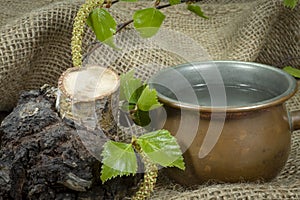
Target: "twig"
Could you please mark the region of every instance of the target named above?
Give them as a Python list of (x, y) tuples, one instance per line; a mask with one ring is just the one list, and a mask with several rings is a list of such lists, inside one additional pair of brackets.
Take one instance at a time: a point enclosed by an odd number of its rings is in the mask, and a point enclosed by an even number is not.
[[(133, 22), (133, 19), (130, 20), (125, 22), (117, 25), (117, 28), (115, 33), (114, 34), (114, 35), (118, 33), (124, 29), (126, 27)], [(96, 42), (97, 45), (92, 48), (83, 58), (84, 59), (88, 57), (91, 53), (92, 52), (96, 49), (102, 45), (102, 43), (100, 42)], [(159, 10), (162, 9), (172, 6), (171, 4), (159, 5), (158, 4), (154, 7)], [(191, 0), (181, 0), (181, 4), (184, 3), (191, 2)], [(115, 0), (111, 2), (111, 6), (112, 5), (116, 3), (120, 1), (119, 0)], [(195, 0), (192, 2), (200, 2), (204, 0), (202, 0)], [(90, 44), (92, 45), (96, 44), (94, 43)]]
[(288, 58), (284, 60), (279, 63), (280, 67), (283, 65), (285, 65), (285, 63), (287, 63), (291, 61), (300, 59), (300, 57), (298, 56), (296, 57), (288, 57)]
[[(133, 22), (133, 20), (130, 20), (128, 21), (118, 25), (118, 27), (115, 33), (116, 34), (126, 27), (127, 26)], [(171, 4), (159, 5), (156, 3), (157, 5), (154, 7), (159, 10), (162, 9), (172, 6)], [(181, 3), (182, 5), (182, 3), (186, 3), (190, 1), (188, 0), (182, 0)], [(204, 0), (202, 0), (196, 0), (193, 2), (200, 2)]]
[(159, 6), (160, 5), (156, 6), (156, 9), (159, 9), (157, 10), (162, 9), (168, 7), (172, 6), (170, 5), (172, 4), (165, 4), (167, 5), (163, 5)]
[(109, 8), (114, 4), (120, 1), (118, 0), (113, 0), (115, 1), (107, 0), (106, 0), (103, 5), (105, 5), (106, 8)]
[(112, 5), (120, 1), (118, 0), (114, 0), (113, 2), (112, 0)]
[[(116, 34), (126, 27), (127, 26), (133, 22), (133, 20), (130, 20), (128, 21), (118, 25), (118, 27), (115, 33)], [(163, 5), (159, 6), (159, 5), (155, 7), (155, 8), (159, 10), (165, 8), (169, 7), (172, 5), (170, 4), (165, 4), (167, 5)]]
[[(132, 19), (128, 21), (120, 24), (118, 26), (117, 24), (117, 29), (115, 33), (116, 34), (118, 33), (134, 21)], [(100, 42), (96, 42), (97, 45), (92, 48), (87, 54), (83, 56), (83, 60), (87, 58), (93, 51), (102, 45), (102, 43)], [(161, 9), (172, 6), (170, 4), (166, 4), (166, 5), (157, 6), (156, 9)], [(112, 1), (112, 4), (119, 2), (119, 0), (114, 0), (116, 1)], [(89, 45), (93, 45), (96, 43), (94, 42)]]
[(122, 23), (117, 26), (117, 29), (115, 33), (116, 34), (119, 32), (134, 21), (132, 20), (134, 19), (130, 20), (126, 22)]

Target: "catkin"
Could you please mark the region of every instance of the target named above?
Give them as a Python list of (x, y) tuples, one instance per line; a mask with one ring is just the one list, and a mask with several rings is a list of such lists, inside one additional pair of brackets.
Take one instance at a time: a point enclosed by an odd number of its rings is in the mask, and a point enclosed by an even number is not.
[(139, 189), (132, 198), (132, 200), (144, 200), (150, 197), (150, 196), (154, 189), (155, 184), (156, 184), (158, 172), (158, 168), (157, 165), (151, 162), (148, 157), (143, 151), (137, 143), (133, 143), (134, 148), (138, 151), (139, 155), (140, 154), (145, 166), (145, 171), (144, 178), (143, 182), (139, 188)]
[(87, 0), (80, 8), (78, 11), (74, 21), (73, 28), (71, 43), (72, 53), (72, 59), (74, 67), (81, 67), (82, 63), (82, 39), (84, 30), (84, 26), (89, 15), (91, 11), (97, 7), (98, 6), (102, 6), (104, 2), (104, 0)]

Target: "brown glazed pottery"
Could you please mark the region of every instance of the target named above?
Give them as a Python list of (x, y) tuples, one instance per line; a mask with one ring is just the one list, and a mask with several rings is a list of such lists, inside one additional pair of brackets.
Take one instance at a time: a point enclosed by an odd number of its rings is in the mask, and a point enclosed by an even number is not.
[(291, 131), (300, 128), (300, 112), (288, 112), (285, 106), (285, 102), (294, 95), (297, 89), (296, 80), (281, 70), (270, 66), (256, 63), (232, 61), (210, 61), (190, 63), (168, 68), (157, 73), (149, 81), (150, 87), (156, 88), (159, 99), (165, 106), (157, 114), (158, 122), (156, 126), (170, 131), (177, 139), (183, 152), (186, 167), (184, 171), (174, 168), (166, 169), (168, 175), (181, 184), (190, 185), (206, 182), (210, 180), (224, 182), (254, 181), (261, 180), (267, 181), (273, 179), (283, 168), (288, 158), (291, 145)]

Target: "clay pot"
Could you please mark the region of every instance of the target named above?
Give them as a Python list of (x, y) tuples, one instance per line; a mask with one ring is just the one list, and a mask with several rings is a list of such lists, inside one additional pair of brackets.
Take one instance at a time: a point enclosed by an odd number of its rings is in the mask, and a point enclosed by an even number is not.
[[(291, 145), (291, 131), (299, 128), (300, 112), (287, 112), (285, 105), (285, 101), (292, 97), (297, 89), (296, 80), (281, 70), (276, 68), (256, 63), (229, 61), (210, 61), (185, 64), (168, 68), (157, 73), (149, 81), (150, 86), (157, 90), (159, 99), (164, 105), (166, 115), (157, 113), (160, 123), (156, 127), (167, 129), (177, 138), (182, 150), (186, 165), (185, 171), (171, 168), (167, 170), (168, 175), (181, 184), (190, 185), (202, 183), (210, 180), (226, 182), (252, 181), (263, 180), (267, 181), (273, 179), (283, 168), (288, 158)], [(161, 116), (166, 116), (165, 120)]]

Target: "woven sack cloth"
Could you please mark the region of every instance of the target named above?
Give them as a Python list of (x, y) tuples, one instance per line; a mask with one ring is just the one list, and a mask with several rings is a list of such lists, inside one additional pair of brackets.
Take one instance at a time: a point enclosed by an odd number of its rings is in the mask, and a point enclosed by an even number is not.
[[(224, 1), (218, 0), (202, 1), (203, 10), (211, 19), (204, 20), (189, 12), (181, 5), (163, 10), (167, 17), (163, 26), (167, 30), (173, 30), (181, 33), (189, 39), (189, 43), (197, 42), (206, 53), (203, 59), (213, 59), (217, 60), (224, 59), (254, 61), (265, 63), (279, 67), (286, 65), (299, 66), (300, 45), (299, 40), (300, 25), (299, 21), (300, 17), (299, 6), (292, 11), (282, 6), (281, 0)], [(73, 20), (77, 10), (82, 1), (61, 1), (35, 10), (20, 17), (20, 11), (29, 10), (32, 1), (24, 0), (23, 4), (19, 1), (11, 1), (1, 6), (2, 10), (0, 28), (0, 94), (0, 110), (10, 110), (15, 104), (20, 91), (39, 87), (45, 83), (55, 85), (60, 74), (67, 68), (72, 67), (70, 48), (70, 42)], [(150, 46), (146, 43), (140, 46), (147, 45), (148, 51), (137, 50), (129, 55), (123, 60), (119, 60), (118, 65), (136, 67), (144, 61), (153, 59), (153, 51), (156, 55), (157, 60), (161, 59), (168, 66), (182, 61), (171, 61), (176, 56), (166, 56)], [(113, 6), (111, 11), (120, 23), (132, 18), (130, 15), (134, 10), (149, 6), (150, 2), (140, 2), (138, 3), (118, 3)], [(118, 36), (129, 49), (137, 43), (136, 38), (124, 33), (126, 37)], [(94, 39), (93, 34), (88, 30), (83, 42), (85, 51)], [(112, 55), (105, 52), (99, 62), (107, 63), (107, 57)], [(37, 2), (37, 8), (50, 2), (46, 0)], [(191, 55), (198, 55), (196, 50)]]
[[(116, 37), (116, 43), (122, 50), (116, 51), (103, 45), (93, 45), (96, 39), (88, 28), (83, 40), (83, 46), (85, 58), (84, 63), (95, 63), (112, 68), (119, 73), (123, 73), (131, 68), (135, 69), (138, 76), (146, 80), (159, 69), (185, 62), (207, 60), (231, 60), (254, 61), (280, 67), (287, 65), (300, 67), (300, 22), (300, 7), (290, 10), (282, 6), (282, 2), (278, 0), (242, 0), (236, 1), (209, 0), (200, 2), (202, 7), (209, 20), (202, 19), (189, 12), (181, 5), (162, 10), (166, 15), (166, 19), (160, 32), (153, 38), (145, 40), (140, 38), (130, 25)], [(20, 91), (37, 88), (44, 84), (57, 85), (58, 78), (67, 68), (72, 67), (70, 43), (73, 19), (82, 1), (60, 1), (53, 4), (51, 0), (38, 2), (37, 9), (26, 8), (33, 11), (27, 13), (22, 8), (22, 3), (9, 4), (1, 6), (0, 25), (0, 111), (13, 109)], [(175, 183), (162, 175), (151, 199), (272, 199), (289, 198), (300, 199), (300, 156), (299, 152), (300, 144), (300, 132), (293, 132), (291, 154), (284, 170), (275, 180), (265, 183), (209, 184), (186, 188)], [(150, 2), (127, 3), (121, 2), (116, 4), (111, 8), (111, 12), (116, 18), (119, 24), (129, 20), (133, 11), (151, 5)], [(290, 110), (300, 109), (300, 93), (286, 103)], [(23, 10), (24, 15), (14, 14), (13, 10)], [(23, 2), (29, 4), (30, 0)]]

